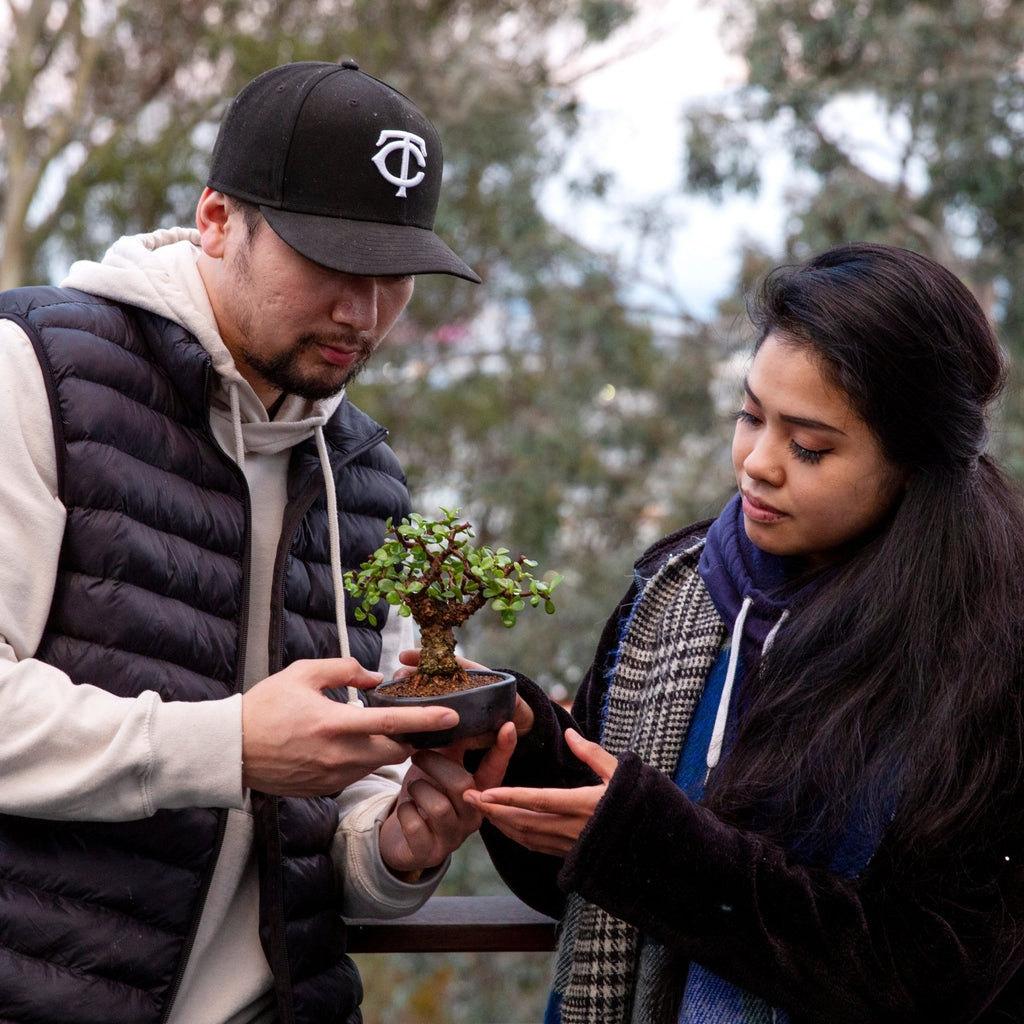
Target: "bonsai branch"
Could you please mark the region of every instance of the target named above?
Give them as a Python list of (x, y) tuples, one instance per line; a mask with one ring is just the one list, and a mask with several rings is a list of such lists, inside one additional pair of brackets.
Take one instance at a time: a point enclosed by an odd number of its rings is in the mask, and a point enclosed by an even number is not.
[(397, 525), (389, 524), (388, 539), (357, 572), (346, 573), (345, 587), (362, 601), (355, 609), (356, 617), (377, 624), (373, 609), (382, 600), (413, 617), (420, 630), (421, 645), (420, 666), (416, 677), (446, 677), (465, 682), (465, 674), (456, 660), (454, 630), (488, 603), (501, 616), (504, 626), (511, 627), (528, 602), (534, 606), (542, 604), (549, 613), (555, 611), (549, 594), (562, 578), (556, 574), (544, 582), (532, 577), (529, 570), (536, 564), (524, 557), (511, 558), (507, 550), (473, 546), (471, 525), (458, 519), (458, 512), (442, 509), (442, 517), (434, 521), (415, 514)]

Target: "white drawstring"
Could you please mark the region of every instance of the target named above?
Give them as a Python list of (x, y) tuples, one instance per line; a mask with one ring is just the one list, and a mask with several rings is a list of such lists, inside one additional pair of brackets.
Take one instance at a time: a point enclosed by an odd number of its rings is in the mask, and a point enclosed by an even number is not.
[[(731, 701), (731, 695), (738, 667), (739, 655), (746, 616), (753, 602), (751, 596), (746, 596), (743, 601), (734, 626), (730, 649), (727, 671), (717, 710), (711, 739), (706, 756), (707, 771), (705, 777), (705, 784), (720, 760)], [(762, 655), (766, 654), (770, 648), (778, 631), (788, 616), (789, 610), (785, 608), (779, 619), (768, 633), (762, 646)]]
[[(335, 602), (335, 617), (341, 657), (350, 657), (350, 649), (345, 619), (344, 587), (342, 577), (339, 525), (335, 484), (322, 428), (318, 424), (314, 431), (326, 492), (331, 568)], [(348, 694), (348, 704), (361, 705), (358, 688), (346, 687)]]
[(782, 613), (779, 619), (768, 633), (762, 646), (762, 656), (768, 653), (774, 641), (776, 635), (788, 616), (790, 609), (785, 609)]
[[(341, 657), (350, 657), (350, 647), (345, 621), (345, 605), (341, 563), (340, 540), (335, 483), (321, 426), (317, 425), (314, 431), (325, 488), (327, 505), (331, 569), (334, 593), (335, 615)], [(238, 383), (229, 379), (227, 383), (235, 449), (235, 460), (240, 469), (245, 469), (245, 445), (241, 419)], [(347, 687), (349, 704), (361, 704), (358, 688)]]
[(227, 383), (235, 449), (235, 462), (244, 472), (245, 464), (245, 447), (242, 426), (237, 382), (229, 379)]
[(705, 778), (705, 782), (719, 762), (723, 744), (733, 685), (737, 671), (743, 628), (747, 613), (752, 604), (752, 600), (749, 596), (744, 598), (741, 608), (737, 616), (732, 637), (727, 671), (717, 711), (711, 739), (708, 749), (706, 759), (707, 770)]

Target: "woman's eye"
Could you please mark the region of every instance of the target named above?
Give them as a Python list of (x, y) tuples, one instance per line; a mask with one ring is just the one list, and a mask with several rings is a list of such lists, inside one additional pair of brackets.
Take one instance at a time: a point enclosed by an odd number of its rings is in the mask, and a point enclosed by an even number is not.
[(760, 423), (760, 420), (752, 413), (745, 409), (741, 408), (736, 414), (736, 421), (748, 425), (755, 425)]
[(791, 440), (789, 444), (792, 454), (800, 461), (813, 465), (819, 463), (824, 455), (833, 450), (831, 449), (808, 449), (798, 444), (795, 440)]

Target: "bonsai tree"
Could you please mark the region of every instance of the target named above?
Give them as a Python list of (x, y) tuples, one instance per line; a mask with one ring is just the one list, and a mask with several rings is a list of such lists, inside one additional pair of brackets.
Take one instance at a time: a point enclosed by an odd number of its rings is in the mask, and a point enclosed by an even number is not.
[(377, 624), (372, 609), (382, 598), (402, 615), (411, 615), (420, 630), (421, 650), (419, 669), (411, 680), (413, 687), (425, 689), (428, 681), (434, 684), (433, 692), (456, 690), (471, 685), (465, 670), (456, 662), (454, 630), (487, 604), (500, 616), (504, 626), (511, 628), (526, 605), (543, 606), (549, 614), (555, 612), (550, 593), (563, 577), (556, 574), (546, 581), (536, 580), (529, 572), (537, 564), (525, 557), (512, 558), (506, 548), (475, 547), (471, 524), (460, 521), (459, 510), (442, 509), (439, 519), (429, 519), (415, 513), (395, 525), (388, 521), (388, 539), (358, 570), (345, 574), (345, 588), (362, 601), (355, 609), (356, 618)]

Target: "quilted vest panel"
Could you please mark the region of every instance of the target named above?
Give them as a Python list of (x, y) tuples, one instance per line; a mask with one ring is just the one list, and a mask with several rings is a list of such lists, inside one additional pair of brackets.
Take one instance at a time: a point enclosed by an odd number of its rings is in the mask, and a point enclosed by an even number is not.
[[(22, 289), (0, 296), (0, 314), (20, 321), (36, 344), (54, 411), (60, 485), (68, 516), (55, 599), (38, 655), (72, 676), (129, 697), (150, 688), (173, 700), (213, 700), (233, 694), (240, 679), (247, 521), (245, 479), (217, 448), (207, 427), (209, 359), (190, 333), (162, 318), (79, 293), (52, 289)], [(188, 809), (129, 823), (54, 823), (0, 816), (0, 1018), (16, 1021), (67, 1020), (67, 1007), (74, 1004), (76, 1022), (155, 1022), (165, 1014), (219, 846), (221, 816), (214, 810)], [(358, 1017), (359, 982), (347, 957), (327, 849), (338, 815), (331, 800), (285, 801), (263, 798), (273, 830), (260, 829), (261, 862), (277, 874), (263, 889), (275, 893), (275, 904), (260, 907), (269, 960), (290, 965), (291, 973), (277, 980), (284, 1020), (344, 1021)], [(312, 444), (293, 453), (290, 487), (292, 536), (282, 541), (273, 665), (338, 651), (329, 566), (318, 536), (327, 504)], [(346, 567), (365, 557), (384, 537), (378, 509), (396, 517), (407, 513), (408, 500), (400, 470), (377, 425), (344, 402), (336, 424), (327, 431), (340, 504), (352, 521), (343, 525)], [(374, 668), (381, 648), (378, 633), (362, 627), (353, 639), (353, 653)]]

